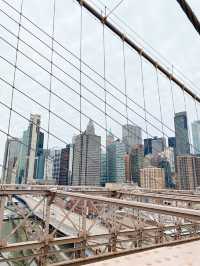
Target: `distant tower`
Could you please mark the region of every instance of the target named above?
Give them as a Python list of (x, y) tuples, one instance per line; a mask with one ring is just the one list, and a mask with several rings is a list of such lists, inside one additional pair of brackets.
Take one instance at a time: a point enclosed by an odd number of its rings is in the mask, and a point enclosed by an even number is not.
[(177, 178), (178, 188), (184, 190), (190, 190), (194, 189), (198, 186), (200, 186), (200, 157), (195, 156), (191, 155), (180, 155), (182, 156), (177, 156)]
[(194, 121), (192, 124), (192, 133), (193, 139), (194, 153), (196, 154), (200, 154), (200, 121)]
[(128, 124), (122, 126), (122, 140), (124, 144), (125, 142), (127, 152), (130, 152), (133, 146), (137, 144), (142, 144), (142, 131), (140, 127), (136, 125)]
[(3, 179), (5, 183), (9, 184), (13, 183), (12, 184), (16, 182), (17, 170), (19, 158), (20, 144), (20, 140), (16, 138), (12, 139), (7, 139), (4, 152), (4, 158), (2, 172), (2, 179)]
[(143, 167), (144, 155), (144, 146), (140, 144), (141, 145), (134, 145), (131, 152), (131, 166), (132, 172), (131, 170), (132, 180), (134, 182), (140, 184), (140, 169), (144, 168)]
[(165, 177), (164, 170), (161, 168), (151, 167), (147, 167), (149, 168), (144, 168), (140, 170), (140, 183), (141, 187), (151, 189), (164, 189), (165, 187)]
[(152, 138), (144, 139), (144, 154), (145, 156), (149, 154), (155, 155), (160, 153), (160, 152), (164, 151), (164, 150), (166, 146), (166, 140), (165, 138), (161, 138), (156, 137)]
[(41, 179), (42, 177), (43, 176), (37, 177), (41, 174), (40, 167), (41, 159), (43, 155), (43, 149), (44, 135), (40, 130), (40, 115), (36, 114), (31, 114), (28, 128), (23, 134), (22, 142), (20, 150), (19, 161), (19, 166), (17, 182), (22, 183), (30, 183), (34, 180), (32, 179)]
[(108, 181), (113, 182), (124, 182), (126, 181), (125, 164), (125, 155), (127, 154), (126, 150), (126, 146), (125, 143), (121, 142), (119, 141), (121, 140), (117, 140), (115, 141), (107, 147), (107, 151), (108, 169), (108, 177), (111, 179)]
[(93, 122), (91, 119), (88, 124), (85, 132), (77, 136), (76, 135), (74, 146), (74, 151), (73, 170), (72, 185), (100, 185), (100, 164), (101, 158), (100, 160), (101, 144), (101, 137), (96, 135), (95, 136), (95, 131), (94, 127)]
[(111, 129), (108, 133), (108, 134), (106, 138), (106, 146), (110, 145), (113, 141), (114, 143), (114, 136), (111, 131)]
[(180, 112), (180, 113), (176, 113), (175, 116), (174, 120), (175, 126), (176, 145), (176, 150), (175, 148), (176, 154), (177, 155), (181, 155), (190, 154), (190, 146), (188, 132), (188, 131), (187, 112)]

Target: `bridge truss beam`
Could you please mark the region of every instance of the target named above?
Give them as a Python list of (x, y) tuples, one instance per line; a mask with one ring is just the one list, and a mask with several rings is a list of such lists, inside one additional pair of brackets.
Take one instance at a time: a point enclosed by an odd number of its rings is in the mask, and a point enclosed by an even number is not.
[[(70, 192), (63, 191), (37, 187), (35, 192), (32, 185), (31, 189), (22, 190), (2, 188), (3, 193), (0, 198), (5, 207), (1, 209), (6, 211), (8, 206), (11, 211), (18, 215), (18, 222), (14, 228), (6, 235), (1, 236), (0, 254), (2, 254), (1, 262), (30, 260), (35, 259), (39, 265), (65, 265), (73, 263), (78, 263), (83, 264), (91, 260), (93, 261), (115, 255), (124, 254), (165, 245), (175, 244), (187, 241), (196, 240), (200, 238), (200, 214), (198, 210), (171, 207), (148, 203), (138, 202), (80, 193)], [(26, 241), (11, 243), (10, 240), (15, 233), (22, 228), (26, 233), (27, 237)], [(13, 257), (8, 257), (5, 255), (12, 251), (19, 252), (23, 252), (23, 255), (17, 255)], [(20, 199), (26, 207), (20, 205)], [(10, 221), (14, 222), (13, 216)], [(2, 221), (3, 227), (4, 232), (4, 221)]]

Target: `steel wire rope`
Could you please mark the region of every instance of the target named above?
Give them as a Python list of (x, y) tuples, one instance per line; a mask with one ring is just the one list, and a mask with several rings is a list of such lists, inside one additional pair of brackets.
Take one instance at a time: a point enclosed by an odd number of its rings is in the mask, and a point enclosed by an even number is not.
[[(45, 69), (39, 64), (25, 54), (19, 50), (20, 54), (21, 53), (27, 58), (40, 67), (45, 71), (48, 73), (49, 73), (49, 71)], [(53, 76), (63, 84), (74, 91), (76, 94), (77, 92), (75, 91), (65, 83), (57, 77), (53, 75)], [(85, 99), (86, 101), (95, 107), (102, 112), (102, 110), (100, 109), (95, 105), (89, 101), (87, 100), (89, 99)], [(111, 106), (110, 106), (111, 108), (120, 114), (124, 117), (126, 117), (122, 114), (117, 110)], [(11, 44), (1, 37), (0, 38), (7, 43), (12, 47), (14, 47)], [(110, 117), (111, 119), (117, 123), (119, 122), (114, 119), (115, 118)], [(99, 98), (96, 94), (94, 94), (95, 96), (101, 100), (103, 99)], [(138, 114), (143, 120), (144, 118)], [(85, 88), (88, 90), (88, 89), (86, 86)], [(121, 102), (119, 99), (118, 100)], [(149, 121), (148, 122), (151, 124)], [(167, 134), (166, 136), (168, 137)], [(2, 56), (1, 58), (3, 58)]]
[[(79, 98), (79, 103), (80, 113), (79, 111), (80, 116), (79, 119), (80, 119), (79, 123), (80, 131), (80, 151), (79, 170), (79, 179), (78, 184), (80, 185), (84, 185), (82, 184), (81, 183), (81, 179), (83, 175), (82, 173), (83, 169), (83, 149), (84, 133), (82, 135), (82, 54), (83, 30), (83, 10), (81, 2), (80, 5), (80, 24), (79, 43), (79, 87), (80, 91)], [(86, 183), (86, 170), (87, 164), (86, 166), (87, 156), (87, 147), (86, 148), (86, 160), (84, 163), (85, 163), (84, 180)], [(86, 139), (85, 139), (86, 141), (87, 142), (87, 135), (85, 135)], [(87, 143), (86, 142), (86, 147), (87, 145)], [(85, 183), (84, 184), (85, 186)]]
[(191, 153), (191, 149), (193, 152), (198, 152), (194, 150), (194, 146), (192, 145), (191, 138), (191, 132), (190, 127), (188, 121), (188, 112), (187, 107), (186, 98), (184, 90), (182, 90), (183, 94), (184, 104), (185, 111), (187, 116), (187, 125), (188, 133), (189, 147)]
[[(107, 127), (108, 127), (107, 116), (107, 91), (106, 74), (106, 50), (105, 33), (105, 28), (104, 21), (102, 21), (102, 38), (103, 56), (103, 78), (104, 96), (104, 103), (105, 125), (105, 137), (106, 151), (105, 149), (106, 155), (106, 180), (107, 182), (108, 172), (109, 174), (108, 163), (108, 132)], [(106, 15), (106, 6), (104, 11), (105, 13), (105, 17)], [(111, 132), (109, 133), (110, 135), (111, 133)]]
[[(18, 51), (28, 59), (45, 71), (45, 72), (50, 73), (48, 70), (43, 67), (38, 63), (34, 60), (21, 51), (20, 50)], [(74, 92), (79, 95), (77, 91), (76, 91), (71, 87), (64, 82), (59, 78), (53, 74), (52, 75), (53, 77), (65, 86), (70, 89)], [(82, 87), (83, 87), (93, 95), (101, 101), (103, 101), (103, 99), (101, 98), (85, 86), (83, 84)], [(103, 112), (99, 107), (87, 99), (86, 97), (82, 96), (82, 98), (92, 105), (94, 107), (100, 111), (101, 112)], [(108, 106), (123, 117), (126, 118), (126, 116), (124, 115), (111, 105), (107, 103)], [(149, 124), (153, 127), (155, 128), (162, 133), (162, 132), (159, 128), (155, 127), (152, 123), (148, 121)], [(8, 44), (12, 47), (12, 45), (3, 38), (1, 36), (0, 39), (7, 43)], [(119, 124), (119, 122), (115, 119), (108, 115), (112, 120)], [(136, 113), (140, 118), (144, 119), (144, 118), (132, 109), (134, 113)], [(120, 103), (125, 104), (121, 100), (115, 97)], [(133, 124), (134, 124), (130, 119), (128, 120)], [(1, 56), (2, 59), (6, 59), (4, 58)], [(109, 93), (108, 90), (107, 92)]]
[[(176, 112), (175, 109), (175, 104), (174, 100), (173, 87), (173, 83), (171, 78), (171, 76), (169, 80), (170, 82), (170, 87), (172, 102), (173, 110), (174, 116)], [(172, 71), (171, 72), (173, 76), (173, 71), (174, 69), (172, 64)]]
[[(21, 51), (19, 49), (18, 51), (31, 61), (37, 65), (41, 68), (48, 73), (50, 73), (49, 71), (36, 62), (31, 58), (29, 57)], [(73, 89), (71, 88), (73, 87), (70, 87), (65, 83), (57, 77), (56, 76), (52, 74), (53, 78), (54, 77), (64, 85), (69, 88), (73, 90), (76, 94), (77, 92)], [(102, 99), (92, 92), (91, 91), (91, 90), (84, 86), (84, 88), (91, 92), (92, 94), (102, 101)], [(1, 36), (0, 39), (1, 39), (9, 45), (15, 49), (16, 48), (12, 46), (14, 45), (12, 45), (7, 41), (3, 38)], [(112, 107), (114, 106), (109, 105), (110, 107), (122, 116), (125, 117), (124, 115), (119, 112), (119, 111), (114, 108)], [(99, 109), (98, 107), (89, 101), (85, 98), (86, 101), (98, 109)], [(155, 128), (160, 131), (160, 129), (156, 127), (151, 123), (148, 121), (149, 125), (150, 124)], [(143, 119), (144, 119), (143, 117), (133, 110), (133, 112), (137, 114), (137, 115)], [(123, 104), (124, 104), (123, 101), (122, 101), (117, 98), (116, 98), (117, 100)], [(114, 120), (115, 122), (117, 121), (112, 118), (110, 119)], [(68, 74), (69, 76), (69, 74), (65, 72), (67, 76)], [(74, 80), (78, 82), (77, 80), (73, 78)], [(45, 60), (49, 60), (45, 57), (43, 57), (47, 59)], [(100, 110), (101, 112), (103, 111), (101, 110)], [(132, 123), (134, 124), (133, 121)], [(166, 136), (168, 137), (167, 134)]]
[(47, 158), (45, 161), (46, 165), (45, 182), (46, 184), (48, 181), (48, 177), (47, 175), (48, 167), (47, 167), (49, 155), (49, 135), (51, 119), (51, 110), (52, 92), (52, 88), (53, 70), (53, 65), (54, 47), (54, 41), (55, 29), (55, 25), (56, 7), (56, 0), (52, 0), (53, 9), (52, 24), (52, 28), (51, 45), (51, 49), (50, 62), (50, 66), (49, 83), (49, 91), (48, 108), (48, 125), (47, 142)]
[[(62, 117), (61, 117), (57, 114), (55, 112), (51, 111), (52, 114), (65, 123), (72, 127), (78, 131), (79, 131), (79, 128), (77, 128), (72, 124), (70, 123)], [(27, 97), (33, 101), (37, 104), (42, 107), (48, 111), (48, 108), (44, 106), (38, 102), (34, 100), (34, 99), (27, 95), (26, 94), (15, 87), (15, 91), (16, 90), (21, 93), (26, 97)], [(46, 87), (40, 83), (32, 77), (31, 76), (27, 74), (18, 67), (16, 68), (21, 72), (26, 75), (34, 81), (39, 85), (48, 90), (50, 89), (47, 87)], [(0, 58), (4, 59), (7, 63), (10, 63), (10, 65), (15, 66), (6, 59), (1, 56), (0, 57)], [(11, 86), (11, 84), (10, 83), (6, 81), (6, 84)], [(0, 81), (1, 80), (5, 82), (5, 80), (0, 77)], [(123, 125), (121, 124), (115, 120), (121, 127)], [(119, 137), (113, 134), (114, 137), (119, 138)], [(113, 120), (113, 119), (111, 116), (110, 118)], [(95, 120), (94, 122), (97, 124), (97, 123)], [(55, 94), (53, 91), (52, 94)], [(100, 124), (99, 126), (101, 126)], [(102, 144), (101, 146), (103, 146)]]
[[(163, 64), (169, 69), (171, 69), (172, 63), (165, 57), (156, 49), (149, 43), (139, 34), (126, 22), (114, 12), (111, 14), (120, 22), (139, 38), (142, 42), (154, 52), (158, 55), (158, 59), (160, 56), (160, 59), (165, 60), (161, 63)], [(184, 71), (178, 68), (180, 67), (174, 67), (175, 70), (186, 80), (199, 91), (200, 89), (200, 87), (196, 87), (198, 86), (186, 76), (183, 72)], [(103, 6), (104, 6), (104, 3), (100, 0), (96, 0)], [(116, 22), (113, 20), (115, 19), (111, 19), (115, 24), (121, 26)], [(136, 41), (137, 41), (133, 36), (133, 35), (128, 34)], [(102, 8), (98, 7), (99, 10), (102, 10), (100, 9)], [(111, 10), (108, 8), (107, 6), (108, 10)], [(166, 63), (163, 62), (165, 61)], [(94, 4), (95, 6), (95, 3)], [(149, 51), (150, 53), (150, 50)], [(155, 57), (155, 54), (154, 55)]]
[[(31, 61), (42, 69), (48, 73), (50, 73), (50, 72), (34, 60), (28, 56), (23, 52), (19, 50), (20, 53), (25, 57)], [(71, 87), (70, 87), (64, 82), (59, 78), (56, 76), (52, 74), (53, 77), (64, 85), (72, 90), (76, 93), (78, 93)], [(99, 100), (103, 101), (100, 97), (90, 90), (89, 88), (82, 84), (82, 88), (83, 87), (93, 95), (99, 99)], [(112, 109), (118, 113), (122, 116), (125, 117), (124, 115), (111, 105), (107, 103), (108, 106)], [(107, 91), (111, 96), (117, 100), (122, 104), (124, 105), (124, 102), (112, 94), (108, 91)], [(162, 131), (157, 127), (151, 123), (152, 122), (147, 121), (150, 125), (162, 133)], [(145, 119), (133, 109), (129, 107), (128, 107), (131, 111), (138, 115), (140, 118)], [(75, 82), (79, 83), (77, 80), (70, 75), (64, 71), (63, 71), (65, 74), (72, 78)], [(12, 47), (13, 47), (12, 44), (11, 44), (3, 38), (1, 36), (0, 39), (2, 40)], [(94, 105), (93, 103), (89, 102), (89, 100), (85, 98), (84, 98), (86, 101), (93, 105)], [(62, 71), (57, 65), (56, 67)], [(172, 129), (170, 130), (173, 132), (174, 132)], [(130, 118), (129, 121), (131, 122)], [(48, 60), (47, 57), (46, 60)], [(133, 121), (132, 124), (134, 124)], [(55, 65), (54, 62), (53, 64)], [(83, 99), (83, 96), (82, 97)], [(97, 109), (97, 106), (96, 107)]]
[(146, 105), (145, 89), (144, 82), (144, 78), (143, 63), (143, 59), (140, 53), (140, 64), (141, 78), (142, 90), (143, 98), (144, 112), (145, 124), (145, 128), (147, 140), (149, 138), (148, 129), (148, 124), (147, 126), (148, 121), (147, 120)]
[[(21, 0), (20, 7), (19, 21), (17, 25), (18, 25), (17, 37), (15, 53), (15, 58), (14, 65), (15, 65), (14, 69), (12, 85), (11, 99), (10, 106), (9, 114), (8, 125), (8, 129), (7, 142), (8, 144), (8, 136), (10, 132), (11, 122), (12, 117), (12, 113), (14, 97), (14, 89), (16, 81), (16, 74), (18, 61), (18, 57), (19, 41), (21, 26), (22, 17), (23, 5), (23, 0)], [(2, 185), (3, 184), (5, 180), (5, 176), (2, 176), (1, 181)]]
[[(32, 33), (32, 32), (28, 30), (23, 26), (20, 26), (30, 34), (36, 38), (40, 41), (47, 47), (50, 49), (51, 49), (48, 45), (39, 38)], [(82, 63), (86, 66), (96, 74), (102, 78), (103, 79), (102, 75), (101, 75), (92, 68), (82, 60)], [(60, 46), (72, 55), (77, 59), (80, 60), (77, 56), (64, 47), (54, 39), (54, 42), (58, 43)], [(54, 49), (54, 53), (55, 53), (60, 56), (60, 57), (66, 61), (71, 65), (74, 66), (78, 71), (78, 68), (66, 59)], [(109, 81), (107, 80), (105, 81), (109, 84), (119, 92), (123, 94), (121, 90), (119, 89)], [(50, 38), (50, 36), (36, 25), (29, 20), (29, 19), (25, 17), (31, 23), (45, 34)], [(147, 110), (146, 111), (147, 113), (160, 123), (161, 123), (161, 121), (151, 113)], [(87, 78), (88, 78), (94, 82), (100, 87), (103, 87), (99, 84), (85, 73), (82, 71), (83, 74), (87, 76)], [(143, 109), (143, 107), (141, 106), (132, 99), (131, 98), (127, 96), (129, 99), (130, 100), (139, 107)], [(0, 11), (4, 13), (6, 15), (16, 23), (18, 22), (16, 21), (2, 10), (0, 8)], [(172, 131), (174, 131), (166, 125), (165, 126), (165, 127)], [(112, 94), (111, 95), (114, 97)], [(1, 0), (3, 1), (5, 0)], [(17, 13), (17, 10), (16, 11)], [(130, 107), (129, 108), (130, 110)]]
[[(156, 82), (157, 86), (158, 98), (159, 102), (160, 116), (162, 123), (162, 127), (163, 141), (164, 141), (165, 136), (163, 124), (163, 119), (162, 106), (161, 101), (160, 90), (160, 86), (159, 81), (158, 70), (156, 66)], [(164, 143), (162, 143), (163, 148), (164, 150)]]

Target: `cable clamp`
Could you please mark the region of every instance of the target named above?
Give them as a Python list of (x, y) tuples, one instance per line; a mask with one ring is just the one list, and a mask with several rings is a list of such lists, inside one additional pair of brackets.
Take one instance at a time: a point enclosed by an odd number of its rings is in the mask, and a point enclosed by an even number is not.
[(102, 16), (101, 22), (103, 23), (101, 24), (105, 24), (106, 20), (107, 20), (107, 16)]
[(125, 34), (122, 34), (121, 38), (124, 43), (126, 36)]
[(143, 48), (141, 48), (139, 52), (139, 55), (142, 56), (143, 52)]

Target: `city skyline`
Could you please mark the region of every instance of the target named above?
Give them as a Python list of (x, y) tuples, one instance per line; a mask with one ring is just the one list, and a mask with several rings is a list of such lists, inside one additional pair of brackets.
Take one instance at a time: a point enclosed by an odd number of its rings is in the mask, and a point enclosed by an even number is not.
[[(140, 178), (146, 179), (149, 173), (157, 173), (156, 167), (164, 170), (165, 187), (174, 187), (176, 183), (182, 184), (180, 179), (186, 178), (187, 173), (180, 172), (180, 160), (179, 156), (185, 156), (188, 160), (184, 161), (189, 164), (189, 157), (193, 155), (188, 148), (188, 142), (187, 112), (180, 112), (175, 114), (174, 120), (175, 126), (175, 136), (168, 137), (168, 142), (165, 137), (142, 138), (142, 133), (140, 128), (136, 125), (127, 124), (122, 126), (122, 136), (121, 140), (115, 138), (110, 128), (107, 138), (106, 152), (102, 151), (101, 137), (96, 135), (93, 121), (90, 118), (86, 130), (80, 135), (73, 136), (72, 143), (62, 147), (49, 147), (49, 151), (43, 147), (44, 141), (44, 133), (40, 132), (41, 116), (37, 114), (31, 114), (28, 129), (23, 132), (22, 141), (20, 145), (20, 139), (8, 139), (5, 146), (4, 164), (10, 171), (2, 171), (2, 178), (8, 182), (13, 182), (13, 176), (10, 167), (16, 170), (16, 183), (30, 183), (34, 181), (41, 182), (52, 182), (63, 185), (103, 185), (107, 182), (119, 182), (123, 183), (130, 182), (134, 182), (140, 185), (145, 183)], [(200, 138), (200, 132), (198, 126), (195, 130), (195, 140), (198, 142)], [(198, 177), (199, 170), (194, 171), (194, 179)], [(180, 134), (185, 137), (184, 141), (179, 139)], [(200, 183), (195, 179), (194, 187)], [(199, 121), (194, 121), (191, 125), (198, 124)], [(176, 172), (179, 175), (174, 180)], [(161, 179), (162, 174), (158, 174)], [(181, 133), (184, 129), (184, 134)]]

